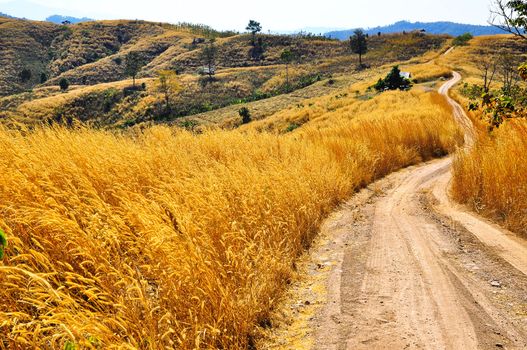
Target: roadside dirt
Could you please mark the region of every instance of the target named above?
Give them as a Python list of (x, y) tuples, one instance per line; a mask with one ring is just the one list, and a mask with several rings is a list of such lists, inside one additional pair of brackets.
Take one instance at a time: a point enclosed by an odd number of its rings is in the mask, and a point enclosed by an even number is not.
[[(320, 240), (313, 246), (312, 253), (302, 265), (309, 277), (292, 288), (290, 298), (296, 301), (289, 306), (290, 312), (282, 316), (288, 325), (275, 331), (276, 342), (263, 348), (285, 349), (527, 349), (527, 242), (455, 204), (449, 199), (448, 192), (452, 159), (449, 157), (406, 169), (391, 175), (363, 190), (329, 218), (323, 226)], [(466, 132), (466, 148), (472, 145), (471, 123), (460, 106), (448, 97), (448, 90), (462, 78), (455, 72), (454, 77), (440, 88), (453, 107), (454, 115)]]

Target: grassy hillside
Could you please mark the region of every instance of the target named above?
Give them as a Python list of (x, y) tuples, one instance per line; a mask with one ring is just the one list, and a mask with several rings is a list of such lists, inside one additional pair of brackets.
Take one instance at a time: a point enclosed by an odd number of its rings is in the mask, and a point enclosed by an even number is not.
[[(0, 95), (7, 95), (28, 89), (40, 82), (40, 72), (47, 72), (48, 58), (48, 47), (50, 47), (56, 35), (57, 27), (52, 24), (19, 20), (0, 17)], [(23, 69), (29, 69), (32, 73), (32, 77), (26, 82), (22, 82), (19, 76)]]
[[(38, 68), (32, 68), (30, 57), (22, 54), (15, 68), (0, 77), (6, 86), (20, 78), (15, 73), (29, 67), (34, 76), (24, 84), (12, 85), (10, 89), (29, 91), (0, 99), (0, 120), (19, 123), (60, 123), (78, 120), (100, 126), (124, 127), (147, 122), (164, 122), (225, 107), (268, 98), (304, 88), (320, 81), (334, 81), (336, 76), (362, 74), (357, 71), (357, 57), (350, 54), (347, 43), (314, 37), (260, 35), (265, 51), (261, 61), (250, 58), (251, 36), (214, 32), (207, 28), (184, 25), (177, 26), (136, 21), (114, 21), (92, 22), (66, 26), (56, 26), (46, 23), (8, 20), (16, 34), (24, 33), (26, 25), (41, 33), (47, 33), (49, 47), (46, 58), (37, 54)], [(371, 38), (369, 44), (370, 49), (364, 60), (374, 68), (392, 62), (410, 59), (441, 48), (448, 40), (446, 36), (432, 36), (415, 33), (410, 35), (393, 35)], [(181, 91), (172, 97), (172, 107), (169, 114), (163, 106), (163, 98), (156, 88), (156, 77), (159, 70), (174, 70), (180, 73)], [(202, 54), (204, 36), (217, 36), (216, 79), (208, 84), (196, 73), (204, 64)], [(144, 64), (138, 75), (146, 86), (145, 90), (130, 94), (123, 90), (130, 84), (124, 74), (126, 54), (133, 51), (139, 53)], [(296, 55), (290, 70), (290, 85), (286, 86), (285, 66), (281, 63), (280, 54), (286, 47)], [(73, 85), (68, 93), (62, 93), (55, 87), (61, 78), (65, 78)], [(327, 89), (311, 89), (310, 92), (297, 94), (302, 96), (313, 97), (329, 93)], [(42, 72), (49, 78), (44, 84), (36, 84)], [(18, 48), (7, 44), (5, 52), (17, 52)], [(16, 65), (7, 60), (6, 66)], [(8, 95), (13, 90), (5, 90)]]

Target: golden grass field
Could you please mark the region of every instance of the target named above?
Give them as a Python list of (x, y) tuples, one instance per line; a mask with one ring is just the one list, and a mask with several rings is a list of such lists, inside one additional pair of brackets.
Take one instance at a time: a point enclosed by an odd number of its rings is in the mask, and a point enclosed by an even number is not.
[[(500, 128), (489, 134), (487, 130), (487, 126), (480, 113), (469, 113), (477, 129), (475, 146), (471, 150), (458, 153), (454, 163), (453, 197), (458, 201), (468, 205), (474, 210), (504, 225), (511, 230), (523, 235), (527, 236), (527, 222), (525, 214), (527, 210), (527, 161), (527, 122), (523, 119), (517, 119), (505, 122)], [(442, 57), (438, 60), (441, 65), (451, 67), (459, 70), (463, 73), (464, 81), (473, 84), (482, 84), (481, 73), (477, 62), (484, 59), (486, 55), (506, 52), (527, 59), (520, 49), (525, 46), (523, 40), (510, 36), (478, 37), (474, 38), (467, 47), (458, 47), (448, 56)], [(455, 97), (467, 107), (469, 100), (457, 90), (454, 93)], [(501, 83), (497, 75), (492, 88), (497, 90)]]
[(469, 205), (475, 210), (503, 224), (513, 231), (527, 236), (527, 204), (526, 200), (527, 196), (527, 122), (523, 120), (514, 120), (503, 125), (490, 136), (485, 133), (480, 134), (475, 146), (471, 151), (459, 153), (454, 164), (454, 172), (453, 193), (456, 200)]
[(257, 325), (265, 325), (273, 308), (294, 272), (294, 262), (308, 247), (322, 219), (341, 202), (359, 188), (392, 171), (454, 150), (462, 141), (462, 134), (452, 119), (449, 105), (437, 94), (417, 89), (410, 92), (392, 92), (363, 100), (348, 96), (324, 98), (298, 111), (288, 111), (273, 117), (272, 122), (282, 126), (308, 113), (312, 121), (287, 134), (259, 132), (253, 130), (211, 131), (196, 135), (175, 128), (155, 127), (121, 133), (88, 129), (47, 128), (30, 131), (0, 129), (0, 228), (5, 231), (8, 243), (5, 257), (0, 263), (0, 348), (166, 349), (176, 347), (180, 349), (247, 349), (258, 335)]

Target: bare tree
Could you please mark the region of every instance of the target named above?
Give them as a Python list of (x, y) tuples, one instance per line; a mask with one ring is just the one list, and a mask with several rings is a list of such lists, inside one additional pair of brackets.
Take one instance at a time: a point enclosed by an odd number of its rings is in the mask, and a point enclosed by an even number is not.
[(503, 83), (502, 89), (505, 94), (510, 94), (515, 86), (516, 86), (520, 79), (518, 68), (520, 63), (516, 56), (509, 53), (504, 53), (499, 56), (498, 61), (498, 74), (501, 79), (502, 85)]
[(477, 54), (483, 57), (478, 63), (477, 66), (480, 69), (483, 81), (483, 86), (484, 92), (488, 93), (493, 82), (498, 68), (498, 65), (496, 57), (486, 52), (481, 52)]
[(209, 81), (213, 81), (216, 70), (216, 63), (217, 49), (215, 45), (215, 39), (211, 39), (208, 45), (204, 46), (202, 51), (201, 56), (206, 67), (205, 73), (209, 76)]
[(527, 1), (523, 0), (493, 0), (491, 8), (491, 15), (489, 20), (489, 24), (527, 40)]

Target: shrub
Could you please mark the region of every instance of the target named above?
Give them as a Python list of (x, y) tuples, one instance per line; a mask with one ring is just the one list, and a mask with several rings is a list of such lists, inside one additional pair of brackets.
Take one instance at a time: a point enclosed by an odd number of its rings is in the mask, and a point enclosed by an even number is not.
[(463, 34), (454, 38), (452, 44), (455, 46), (463, 46), (467, 45), (469, 41), (473, 38), (473, 35), (469, 33), (464, 33), (466, 34)]
[(62, 92), (68, 90), (70, 84), (68, 80), (65, 78), (61, 78), (59, 82), (59, 86)]

